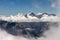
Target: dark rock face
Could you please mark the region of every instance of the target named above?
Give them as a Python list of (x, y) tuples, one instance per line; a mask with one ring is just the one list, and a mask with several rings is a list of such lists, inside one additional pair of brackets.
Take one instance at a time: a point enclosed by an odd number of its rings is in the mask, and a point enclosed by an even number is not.
[(32, 12), (32, 13), (28, 15), (32, 16), (34, 16), (36, 15)]
[(18, 22), (20, 23), (16, 22), (10, 22), (4, 21), (0, 21), (0, 29), (6, 30), (8, 33), (13, 35), (18, 36), (22, 35), (25, 36), (25, 35), (33, 37), (41, 37), (43, 35), (44, 31), (49, 30), (49, 26), (52, 25), (57, 26), (57, 23), (49, 22)]
[[(36, 16), (33, 12), (29, 14), (30, 16), (35, 17)], [(27, 14), (28, 15), (27, 13), (26, 15), (23, 15), (27, 18), (28, 18)]]

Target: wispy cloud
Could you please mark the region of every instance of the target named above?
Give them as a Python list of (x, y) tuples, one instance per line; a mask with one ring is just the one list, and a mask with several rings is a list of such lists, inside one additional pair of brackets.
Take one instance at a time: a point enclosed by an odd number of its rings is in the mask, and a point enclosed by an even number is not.
[(51, 3), (51, 7), (54, 8), (56, 7), (56, 3)]
[(52, 8), (56, 8), (56, 0), (47, 0), (50, 1), (51, 5), (50, 5)]

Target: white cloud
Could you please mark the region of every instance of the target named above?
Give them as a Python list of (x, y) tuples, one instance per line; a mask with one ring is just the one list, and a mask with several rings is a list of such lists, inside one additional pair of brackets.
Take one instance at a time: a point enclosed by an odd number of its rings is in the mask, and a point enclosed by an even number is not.
[(53, 2), (51, 5), (52, 8), (55, 8), (56, 6), (55, 2), (54, 4)]

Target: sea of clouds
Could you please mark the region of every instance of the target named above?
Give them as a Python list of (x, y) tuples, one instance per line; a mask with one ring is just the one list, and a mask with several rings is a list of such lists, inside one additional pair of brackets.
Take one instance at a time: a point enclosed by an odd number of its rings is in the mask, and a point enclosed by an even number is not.
[(27, 19), (24, 15), (17, 14), (19, 15), (13, 16), (8, 16), (10, 17), (4, 16), (0, 16), (0, 20), (3, 20), (11, 22), (42, 22), (40, 21), (45, 22), (45, 21), (52, 22), (58, 22), (58, 26), (56, 27), (51, 26), (49, 30), (45, 31), (43, 34), (44, 36), (36, 38), (31, 37), (27, 38), (26, 38), (22, 36), (15, 36), (8, 33), (4, 30), (0, 29), (0, 40), (60, 40), (60, 22), (59, 24), (60, 20), (59, 21), (60, 18), (58, 16), (54, 16), (42, 15), (44, 16), (40, 18), (29, 16), (29, 14)]

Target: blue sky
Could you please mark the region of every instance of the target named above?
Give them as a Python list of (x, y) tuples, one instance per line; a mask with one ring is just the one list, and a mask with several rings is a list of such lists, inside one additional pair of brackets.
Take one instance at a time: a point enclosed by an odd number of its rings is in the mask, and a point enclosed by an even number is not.
[(10, 14), (14, 15), (20, 12), (21, 13), (25, 14), (30, 12), (39, 13), (39, 12), (44, 13), (44, 12), (49, 13), (56, 13), (55, 2), (55, 0), (0, 0), (0, 15), (12, 15)]

